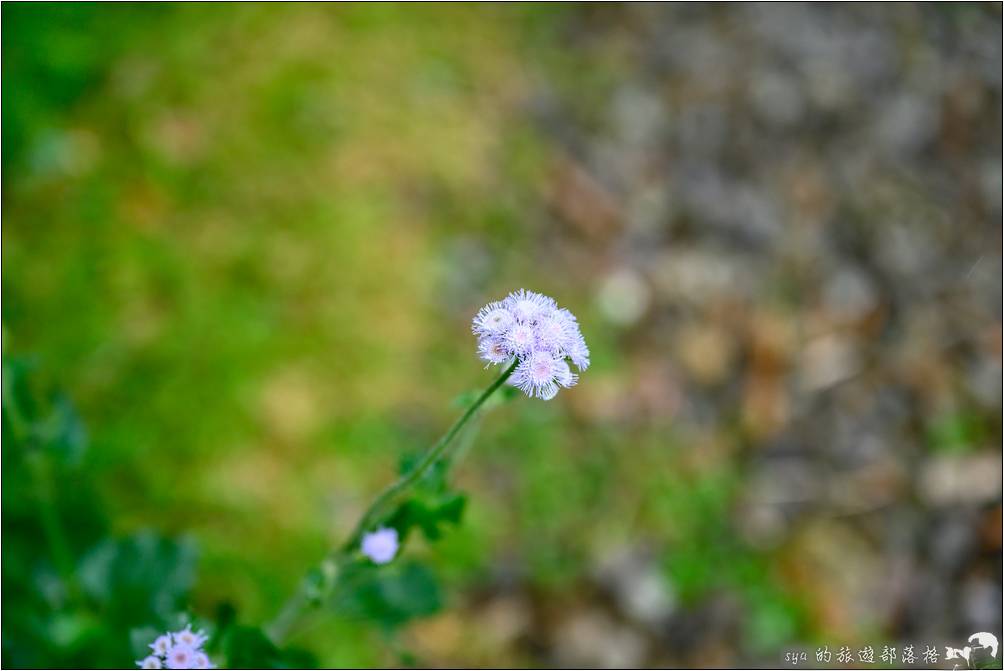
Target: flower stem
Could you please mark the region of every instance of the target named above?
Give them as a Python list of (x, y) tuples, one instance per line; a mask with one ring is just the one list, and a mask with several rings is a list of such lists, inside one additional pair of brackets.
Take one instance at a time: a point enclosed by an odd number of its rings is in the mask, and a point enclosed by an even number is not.
[[(395, 482), (382, 491), (365, 512), (344, 544), (330, 554), (321, 564), (321, 575), (330, 577), (325, 583), (324, 592), (329, 592), (337, 579), (338, 567), (343, 559), (356, 549), (363, 535), (382, 519), (388, 506), (404, 494), (428, 472), (430, 468), (446, 456), (449, 448), (454, 439), (488, 399), (498, 390), (513, 373), (518, 363), (515, 359), (495, 381), (480, 394), (437, 442), (424, 453), (417, 465)], [(310, 597), (306, 579), (297, 594), (292, 597), (279, 614), (267, 628), (267, 632), (274, 643), (279, 644), (287, 635), (307, 606), (318, 603), (320, 599)]]

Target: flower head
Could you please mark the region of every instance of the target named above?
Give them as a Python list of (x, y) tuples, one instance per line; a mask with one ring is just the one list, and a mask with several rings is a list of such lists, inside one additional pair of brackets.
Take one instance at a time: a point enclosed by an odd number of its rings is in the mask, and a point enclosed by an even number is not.
[(525, 324), (533, 324), (541, 317), (556, 309), (558, 304), (548, 296), (534, 292), (521, 289), (510, 294), (502, 303), (518, 322)]
[(509, 381), (529, 396), (549, 400), (556, 395), (560, 387), (569, 387), (575, 385), (579, 377), (571, 372), (567, 359), (582, 372), (589, 366), (589, 352), (575, 316), (566, 309), (560, 308), (552, 298), (535, 292), (520, 289), (500, 301), (490, 303), (479, 311), (473, 321), (473, 331), (479, 337), (478, 349), (479, 357), (490, 365), (504, 364), (516, 357), (518, 364)]
[(505, 341), (508, 347), (513, 354), (519, 356), (525, 356), (533, 352), (537, 345), (537, 341), (538, 337), (536, 329), (531, 325), (523, 323), (517, 323), (507, 332)]
[(203, 631), (193, 632), (189, 624), (184, 629), (174, 632), (169, 632), (158, 637), (149, 647), (153, 650), (153, 654), (135, 663), (142, 669), (211, 669), (215, 667), (202, 649), (208, 638)]
[(166, 659), (166, 667), (169, 669), (187, 669), (194, 668), (196, 652), (196, 650), (190, 646), (180, 643), (173, 646), (168, 652)]
[(191, 632), (191, 625), (187, 625), (184, 629), (172, 634), (174, 640), (177, 644), (181, 644), (189, 646), (193, 648), (200, 648), (204, 644), (208, 637), (202, 632)]
[(515, 320), (513, 314), (500, 302), (493, 302), (482, 308), (475, 317), (472, 328), (475, 333), (481, 335), (485, 335), (500, 334), (504, 332), (512, 325)]
[(165, 656), (172, 646), (173, 642), (170, 634), (165, 634), (156, 638), (154, 642), (149, 645), (155, 654), (161, 656)]
[(397, 553), (399, 548), (399, 541), (397, 529), (383, 527), (367, 534), (361, 540), (361, 551), (376, 564), (385, 564), (391, 561)]
[(485, 337), (480, 340), (478, 348), (479, 356), (490, 365), (503, 363), (512, 358), (512, 352), (506, 340), (498, 337)]

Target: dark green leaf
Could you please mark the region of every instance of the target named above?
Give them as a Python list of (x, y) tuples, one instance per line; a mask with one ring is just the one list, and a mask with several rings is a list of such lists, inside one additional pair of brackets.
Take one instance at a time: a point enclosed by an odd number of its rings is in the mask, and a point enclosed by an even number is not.
[(345, 567), (332, 605), (335, 610), (345, 616), (362, 618), (373, 621), (388, 629), (394, 628), (414, 618), (431, 615), (440, 609), (442, 604), (439, 586), (435, 576), (427, 567), (414, 562), (397, 564), (385, 567), (376, 567), (364, 561)]
[(104, 609), (107, 615), (123, 621), (164, 621), (178, 611), (194, 579), (195, 561), (195, 550), (192, 542), (168, 540), (150, 532), (141, 532), (125, 539), (103, 541), (82, 560), (79, 571), (80, 581), (87, 594)]
[(256, 668), (279, 669), (306, 668), (316, 666), (316, 660), (306, 651), (295, 649), (280, 650), (259, 628), (238, 625), (229, 628), (223, 637), (223, 648), (228, 668)]
[(418, 528), (428, 540), (437, 540), (442, 534), (441, 525), (448, 524), (458, 524), (461, 520), (466, 503), (465, 494), (453, 493), (438, 497), (425, 499), (413, 498), (402, 503), (395, 512), (387, 521), (387, 525), (397, 529), (403, 542), (413, 528)]

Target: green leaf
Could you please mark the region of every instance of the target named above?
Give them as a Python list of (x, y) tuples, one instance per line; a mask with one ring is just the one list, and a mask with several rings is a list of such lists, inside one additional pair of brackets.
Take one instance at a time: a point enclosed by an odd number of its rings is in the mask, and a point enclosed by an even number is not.
[(87, 437), (82, 421), (68, 398), (45, 387), (38, 377), (33, 361), (26, 358), (8, 358), (3, 361), (3, 437), (22, 449), (37, 448), (51, 455), (60, 462), (74, 464), (78, 462), (86, 447)]
[(466, 496), (459, 493), (449, 493), (444, 495), (425, 499), (415, 498), (409, 499), (402, 503), (387, 521), (387, 525), (397, 529), (402, 540), (405, 540), (413, 528), (418, 528), (429, 541), (437, 540), (442, 534), (441, 525), (460, 523), (466, 504)]
[(79, 568), (80, 582), (85, 591), (105, 612), (107, 616), (122, 621), (145, 622), (164, 622), (178, 611), (194, 580), (196, 553), (192, 542), (166, 539), (151, 532), (141, 532), (125, 539), (106, 539), (84, 557)]
[(481, 392), (481, 390), (473, 389), (459, 394), (451, 400), (450, 405), (456, 408), (465, 408), (469, 406), (477, 399)]
[(413, 562), (395, 564), (379, 568), (367, 562), (358, 562), (345, 567), (332, 605), (335, 610), (344, 616), (362, 618), (375, 622), (387, 629), (393, 629), (412, 619), (433, 614), (443, 606), (439, 585), (434, 574), (424, 565)]
[(155, 641), (157, 637), (165, 632), (155, 627), (149, 626), (137, 627), (130, 630), (130, 644), (132, 651), (132, 655), (136, 660), (140, 660), (151, 654), (151, 648), (148, 646)]
[(223, 637), (223, 648), (228, 668), (256, 668), (279, 669), (308, 668), (316, 666), (316, 660), (308, 652), (292, 648), (283, 650), (279, 648), (258, 628), (238, 625), (229, 628)]

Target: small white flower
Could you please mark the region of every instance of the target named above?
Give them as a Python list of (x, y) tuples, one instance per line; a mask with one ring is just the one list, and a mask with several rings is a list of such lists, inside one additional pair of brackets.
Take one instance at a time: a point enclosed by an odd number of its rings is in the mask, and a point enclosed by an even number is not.
[(538, 348), (558, 354), (569, 349), (575, 341), (575, 335), (578, 331), (574, 321), (570, 321), (559, 311), (553, 311), (550, 315), (541, 319), (538, 323), (536, 328), (538, 340)]
[(518, 324), (509, 331), (506, 339), (506, 343), (511, 350), (516, 354), (521, 356), (530, 353), (536, 344), (537, 336), (534, 330), (531, 326), (523, 324)]
[(503, 333), (514, 323), (514, 317), (506, 307), (500, 302), (494, 302), (487, 305), (480, 310), (474, 319), (473, 324), (473, 330), (476, 334), (485, 335), (498, 335)]
[(135, 663), (142, 669), (162, 669), (163, 667), (162, 662), (160, 657), (156, 655), (151, 655)]
[(479, 343), (478, 352), (482, 360), (486, 361), (488, 365), (503, 363), (512, 357), (512, 352), (504, 340), (499, 338), (483, 338)]
[(211, 663), (208, 657), (205, 653), (201, 652), (197, 652), (195, 656), (193, 668), (196, 669), (212, 669), (216, 667)]
[(557, 308), (555, 301), (547, 296), (534, 292), (522, 289), (512, 293), (502, 302), (519, 323), (531, 324), (546, 313)]
[(172, 640), (170, 634), (165, 634), (160, 636), (152, 643), (149, 646), (156, 655), (165, 656), (172, 647)]
[(391, 561), (397, 553), (399, 548), (398, 530), (391, 528), (380, 528), (364, 536), (361, 543), (361, 552), (377, 564), (385, 564)]
[(192, 632), (190, 623), (182, 630), (173, 633), (173, 639), (176, 643), (185, 645), (197, 650), (204, 644), (208, 637), (202, 632)]
[(166, 667), (169, 669), (189, 669), (194, 668), (197, 652), (190, 646), (182, 644), (175, 644), (168, 652), (166, 659)]
[[(513, 375), (515, 385), (529, 396), (533, 396), (546, 400), (553, 398), (558, 392), (558, 385), (555, 381), (559, 374), (563, 372), (561, 366), (563, 362), (547, 352), (540, 351), (534, 352), (519, 365)], [(567, 363), (564, 367), (567, 371)], [(566, 375), (561, 379), (567, 379)]]
[(581, 333), (577, 333), (568, 351), (568, 356), (580, 371), (584, 371), (590, 366), (590, 352)]

